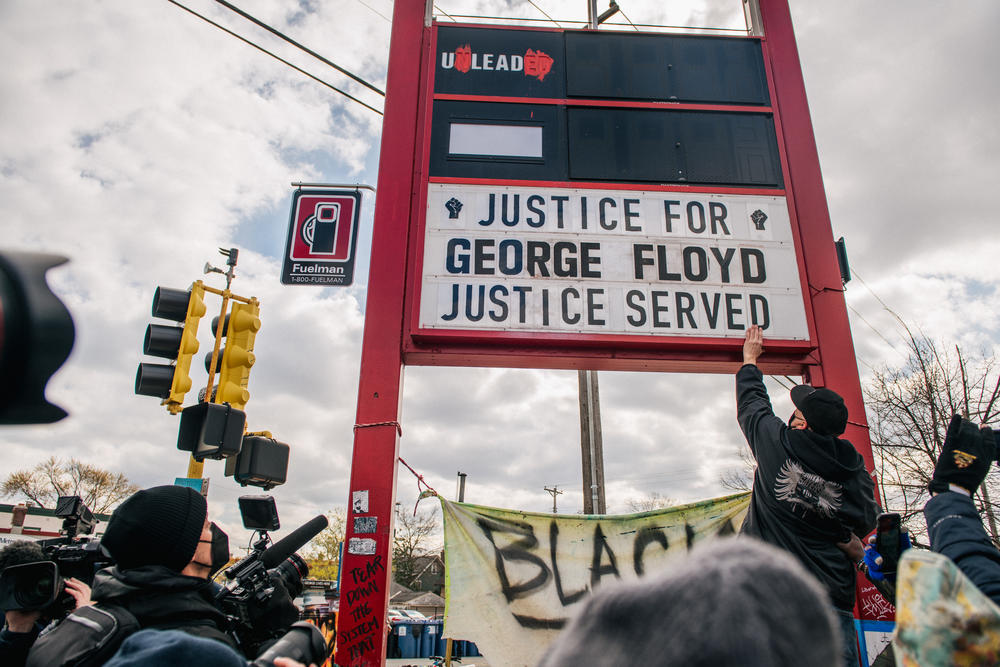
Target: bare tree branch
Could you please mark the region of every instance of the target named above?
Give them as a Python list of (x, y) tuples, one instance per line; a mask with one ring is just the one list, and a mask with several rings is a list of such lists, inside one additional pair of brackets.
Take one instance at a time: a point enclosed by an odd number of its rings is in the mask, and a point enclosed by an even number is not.
[[(927, 487), (942, 449), (948, 422), (954, 413), (985, 422), (993, 415), (1000, 393), (1000, 376), (996, 376), (994, 359), (986, 354), (970, 357), (957, 345), (953, 355), (925, 336), (916, 334), (904, 324), (908, 337), (908, 357), (901, 366), (877, 368), (864, 389), (877, 476), (883, 505), (888, 511), (898, 511), (909, 522), (911, 533), (918, 542), (926, 533), (922, 518), (922, 507), (928, 498)], [(995, 526), (994, 481), (988, 477), (983, 490), (976, 495), (988, 526)]]
[(28, 471), (19, 471), (9, 474), (2, 486), (2, 495), (7, 497), (20, 495), (42, 508), (54, 508), (59, 496), (78, 495), (94, 513), (107, 513), (117, 504), (137, 491), (139, 487), (133, 484), (121, 473), (113, 473), (82, 462), (74, 458), (66, 462), (51, 456)]
[(647, 493), (645, 497), (640, 499), (631, 498), (626, 501), (626, 506), (633, 512), (644, 512), (667, 508), (672, 506), (676, 503), (673, 499), (654, 491)]

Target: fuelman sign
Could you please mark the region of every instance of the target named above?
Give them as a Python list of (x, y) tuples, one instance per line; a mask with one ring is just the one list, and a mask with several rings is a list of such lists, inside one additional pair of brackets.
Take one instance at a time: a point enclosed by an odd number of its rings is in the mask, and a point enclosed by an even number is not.
[(428, 191), (420, 313), (420, 327), (493, 331), (567, 332), (714, 337), (741, 335), (750, 324), (759, 324), (779, 339), (808, 340), (808, 332), (786, 200), (778, 197), (670, 192), (431, 184)]

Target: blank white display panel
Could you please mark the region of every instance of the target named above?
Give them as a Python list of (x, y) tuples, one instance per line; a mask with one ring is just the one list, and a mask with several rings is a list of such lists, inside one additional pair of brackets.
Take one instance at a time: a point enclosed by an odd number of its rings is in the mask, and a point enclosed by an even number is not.
[(449, 154), (462, 155), (543, 158), (542, 134), (541, 126), (472, 124), (468, 123), (450, 123)]

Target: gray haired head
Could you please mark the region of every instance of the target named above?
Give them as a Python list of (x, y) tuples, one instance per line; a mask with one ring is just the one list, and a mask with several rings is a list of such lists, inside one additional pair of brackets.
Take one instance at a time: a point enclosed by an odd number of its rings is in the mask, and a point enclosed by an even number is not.
[(697, 547), (677, 566), (666, 573), (597, 591), (555, 642), (539, 667), (613, 667), (627, 663), (649, 667), (776, 667), (806, 665), (819, 667), (840, 665), (840, 635), (828, 597), (820, 585), (791, 555), (749, 537), (719, 539)]

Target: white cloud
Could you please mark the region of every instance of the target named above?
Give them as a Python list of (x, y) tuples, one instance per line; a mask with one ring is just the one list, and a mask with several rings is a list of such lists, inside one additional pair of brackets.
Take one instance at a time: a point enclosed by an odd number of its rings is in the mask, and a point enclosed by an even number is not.
[[(133, 395), (132, 384), (154, 286), (184, 287), (201, 277), (204, 262), (220, 263), (217, 247), (242, 247), (234, 291), (261, 299), (263, 321), (248, 407), (251, 428), (268, 429), (293, 447), (288, 483), (275, 492), (287, 528), (347, 499), (364, 308), (364, 290), (282, 287), (278, 280), (291, 180), (376, 183), (381, 118), (165, 2), (152, 4), (115, 0), (78, 4), (9, 0), (0, 9), (0, 185), (0, 246), (62, 252), (73, 260), (50, 277), (75, 316), (78, 336), (73, 356), (50, 384), (50, 398), (71, 410), (72, 418), (51, 426), (5, 428), (1, 475), (50, 455), (75, 456), (125, 473), (141, 484), (168, 483), (185, 472), (186, 459), (175, 447), (177, 421), (152, 399)], [(996, 241), (989, 238), (993, 183), (1000, 172), (992, 30), (1000, 8), (984, 0), (947, 13), (936, 3), (791, 3), (835, 235), (846, 235), (852, 264), (872, 289), (908, 323), (942, 339), (995, 347), (997, 339)], [(576, 376), (572, 371), (406, 368), (400, 454), (443, 494), (453, 495), (456, 470), (467, 472), (469, 501), (541, 511), (552, 507), (544, 486), (561, 485), (560, 511), (574, 512), (582, 504)], [(717, 477), (743, 440), (735, 423), (732, 381), (728, 376), (601, 373), (601, 391), (609, 509), (622, 512), (626, 501), (653, 491), (683, 501), (722, 493)], [(240, 6), (378, 86), (384, 87), (389, 33), (389, 0), (331, 3), (256, 0)], [(893, 319), (857, 280), (847, 290), (860, 364), (898, 363), (902, 339)], [(634, 23), (742, 26), (740, 2), (638, 2), (621, 6)], [(191, 0), (195, 8), (379, 108), (382, 98), (206, 0)], [(210, 461), (212, 508), (235, 534), (237, 487)], [(448, 13), (541, 16), (527, 2), (439, 2)], [(586, 18), (583, 2), (536, 2), (557, 18)], [(402, 468), (397, 483), (400, 502), (413, 505), (416, 481)], [(367, 198), (359, 251), (366, 257), (373, 203)], [(785, 390), (772, 386), (779, 415), (790, 411)]]

